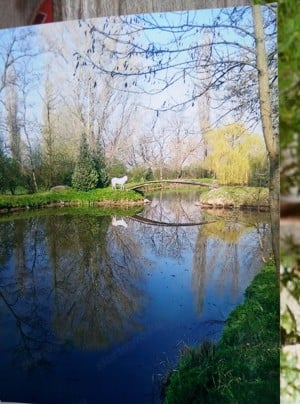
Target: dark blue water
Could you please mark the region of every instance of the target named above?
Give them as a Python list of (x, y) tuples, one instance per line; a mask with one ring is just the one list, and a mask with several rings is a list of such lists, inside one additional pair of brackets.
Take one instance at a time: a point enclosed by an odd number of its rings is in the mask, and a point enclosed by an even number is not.
[[(0, 400), (40, 403), (159, 403), (161, 385), (168, 371), (175, 368), (178, 355), (184, 344), (192, 345), (208, 339), (217, 340), (220, 336), (226, 319), (234, 307), (242, 301), (244, 291), (262, 264), (262, 254), (267, 256), (269, 248), (269, 226), (264, 215), (242, 214), (217, 218), (217, 222), (206, 225), (184, 226), (179, 225), (215, 219), (195, 206), (196, 194), (172, 194), (153, 196), (151, 204), (136, 217), (112, 215), (103, 216), (92, 210), (85, 212), (62, 210), (45, 214), (33, 214), (29, 217), (13, 216), (0, 220)], [(180, 224), (174, 227), (159, 224), (159, 222)]]

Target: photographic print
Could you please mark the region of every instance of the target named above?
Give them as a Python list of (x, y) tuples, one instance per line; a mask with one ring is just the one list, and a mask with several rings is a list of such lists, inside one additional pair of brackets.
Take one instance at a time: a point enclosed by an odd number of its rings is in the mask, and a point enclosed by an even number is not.
[(266, 403), (277, 401), (279, 393), (278, 286), (279, 174), (276, 4), (269, 5), (131, 15), (80, 20), (1, 30), (0, 35), (0, 326), (1, 363), (0, 400), (31, 403), (153, 403), (238, 402), (261, 399)]

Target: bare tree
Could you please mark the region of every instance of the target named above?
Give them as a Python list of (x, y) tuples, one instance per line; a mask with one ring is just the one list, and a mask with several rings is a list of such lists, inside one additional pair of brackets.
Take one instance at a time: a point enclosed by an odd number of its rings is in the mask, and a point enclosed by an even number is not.
[[(84, 53), (77, 52), (78, 66), (91, 65), (94, 70), (113, 78), (111, 85), (118, 90), (143, 95), (140, 104), (158, 113), (170, 110), (180, 111), (194, 106), (196, 100), (200, 103), (202, 132), (210, 119), (210, 125), (214, 126), (225, 119), (237, 120), (242, 119), (249, 128), (259, 125), (259, 96), (257, 82), (257, 73), (255, 37), (251, 8), (247, 7), (239, 9), (223, 9), (216, 13), (214, 19), (204, 24), (197, 17), (196, 12), (185, 12), (175, 16), (155, 15), (113, 18), (99, 24), (88, 23), (83, 26), (90, 42), (88, 50)], [(273, 6), (264, 7), (264, 28), (271, 88), (276, 88), (276, 13)], [(148, 98), (154, 99), (155, 95), (159, 95), (161, 102), (147, 103)], [(116, 44), (111, 48), (101, 46), (106, 41)], [(204, 105), (214, 113), (208, 114), (201, 106)], [(180, 93), (180, 97), (173, 96), (176, 90)], [(113, 27), (116, 22), (119, 28), (114, 30)], [(106, 56), (99, 58), (99, 53)], [(170, 100), (170, 90), (173, 94)], [(119, 27), (120, 21), (124, 24)]]
[[(32, 46), (31, 42), (33, 38), (34, 34), (32, 29), (24, 27), (16, 30), (12, 29), (5, 32), (1, 37), (0, 52), (0, 95), (7, 85), (15, 86), (22, 71), (23, 67), (23, 62), (37, 55), (39, 52), (36, 48)], [(2, 103), (4, 101), (0, 99)]]
[(31, 64), (32, 60), (37, 56), (41, 54), (41, 50), (35, 41), (35, 34), (32, 28), (25, 27), (18, 29), (13, 29), (5, 31), (1, 36), (0, 53), (0, 107), (5, 109), (7, 114), (7, 127), (11, 156), (22, 165), (22, 169), (25, 173), (24, 161), (26, 153), (23, 146), (22, 137), (24, 134), (26, 147), (29, 152), (29, 156), (31, 176), (34, 190), (37, 190), (37, 185), (33, 161), (33, 148), (29, 138), (28, 123), (26, 120), (28, 116), (28, 81), (33, 84), (35, 76), (34, 69)]
[(43, 175), (45, 184), (47, 188), (49, 188), (54, 185), (56, 174), (57, 165), (56, 162), (56, 144), (55, 139), (56, 137), (54, 120), (56, 115), (53, 116), (54, 111), (56, 108), (57, 100), (57, 96), (54, 92), (48, 77), (45, 86), (45, 94), (42, 98), (43, 104), (43, 118), (42, 141), (42, 149), (44, 174)]
[(181, 178), (183, 175), (184, 167), (191, 163), (198, 161), (203, 145), (203, 139), (200, 135), (199, 130), (196, 129), (194, 122), (190, 122), (184, 115), (176, 116), (170, 115), (173, 119), (169, 121), (166, 128), (170, 135), (168, 145), (167, 147), (170, 152), (170, 169), (175, 171), (176, 178)]
[[(14, 85), (7, 85), (5, 89), (5, 98), (6, 120), (6, 126), (8, 134), (9, 148), (12, 159), (16, 161), (20, 165), (21, 163), (21, 142), (20, 129), (18, 119), (18, 111), (19, 105), (17, 87)], [(12, 78), (7, 80), (14, 83), (16, 79)], [(13, 71), (10, 73), (13, 74)]]
[(30, 92), (30, 86), (34, 85), (34, 81), (29, 79), (24, 72), (22, 82), (20, 85), (20, 106), (21, 104), (20, 112), (20, 126), (25, 139), (24, 140), (23, 160), (24, 170), (28, 172), (29, 186), (34, 192), (38, 192), (38, 187), (36, 171), (37, 171), (36, 157), (36, 153), (37, 146), (34, 141), (33, 135), (36, 134), (40, 127), (38, 123), (29, 118), (29, 104), (28, 100)]

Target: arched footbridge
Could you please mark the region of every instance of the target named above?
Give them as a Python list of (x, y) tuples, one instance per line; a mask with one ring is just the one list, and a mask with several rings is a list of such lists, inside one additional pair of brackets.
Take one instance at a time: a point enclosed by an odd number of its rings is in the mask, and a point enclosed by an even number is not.
[[(141, 193), (141, 189), (146, 188), (148, 188), (155, 184), (167, 184), (184, 185), (202, 187), (207, 187), (211, 189), (218, 188), (218, 184), (214, 183), (204, 183), (191, 180), (156, 180), (154, 181), (149, 181), (142, 183), (133, 185), (126, 188), (128, 190), (133, 190), (140, 191)], [(159, 187), (155, 187), (155, 189), (159, 189)]]

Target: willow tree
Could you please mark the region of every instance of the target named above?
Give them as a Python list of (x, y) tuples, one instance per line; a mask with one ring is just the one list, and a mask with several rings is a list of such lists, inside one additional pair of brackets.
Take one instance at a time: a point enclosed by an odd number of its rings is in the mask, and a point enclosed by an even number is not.
[(248, 185), (253, 178), (253, 168), (259, 166), (264, 168), (266, 155), (264, 143), (260, 136), (249, 132), (242, 124), (232, 124), (210, 131), (206, 135), (206, 139), (208, 147), (208, 154), (204, 162), (206, 169), (211, 172), (218, 181), (222, 184), (241, 184)]

